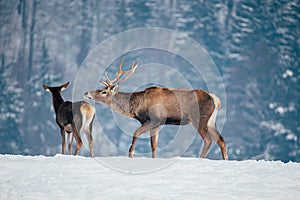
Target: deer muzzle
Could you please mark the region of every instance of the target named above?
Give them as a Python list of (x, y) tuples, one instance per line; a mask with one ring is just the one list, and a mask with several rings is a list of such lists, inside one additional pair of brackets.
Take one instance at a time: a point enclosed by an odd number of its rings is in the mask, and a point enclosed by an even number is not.
[(87, 92), (83, 95), (87, 98), (90, 99), (94, 99), (94, 95), (93, 95), (89, 92)]

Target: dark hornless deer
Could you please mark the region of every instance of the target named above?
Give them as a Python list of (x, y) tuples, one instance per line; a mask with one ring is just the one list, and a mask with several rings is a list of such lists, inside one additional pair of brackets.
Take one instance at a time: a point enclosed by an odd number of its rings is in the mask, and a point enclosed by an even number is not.
[[(156, 157), (156, 149), (158, 141), (158, 128), (162, 125), (183, 125), (192, 123), (192, 124), (204, 140), (204, 148), (200, 156), (204, 159), (213, 140), (217, 143), (221, 150), (223, 159), (227, 160), (228, 156), (226, 150), (224, 138), (220, 134), (216, 126), (216, 118), (218, 110), (220, 107), (220, 100), (216, 95), (200, 90), (163, 88), (159, 87), (151, 87), (139, 92), (128, 93), (120, 92), (118, 90), (120, 83), (128, 79), (134, 72), (138, 65), (133, 63), (131, 65), (131, 69), (128, 71), (122, 71), (123, 60), (120, 64), (118, 75), (113, 80), (109, 80), (107, 73), (106, 76), (106, 81), (99, 80), (107, 87), (98, 90), (86, 92), (85, 97), (108, 106), (114, 111), (120, 114), (128, 117), (137, 119), (142, 125), (135, 132), (133, 137), (132, 144), (129, 150), (129, 157), (133, 157), (135, 145), (138, 137), (143, 133), (150, 130), (152, 153), (152, 157)], [(122, 75), (126, 75), (125, 77), (121, 79)]]
[(78, 153), (82, 145), (82, 141), (80, 135), (80, 131), (83, 129), (86, 135), (89, 145), (90, 153), (90, 157), (93, 157), (93, 148), (92, 127), (95, 114), (95, 108), (91, 105), (84, 101), (79, 101), (73, 103), (69, 101), (64, 101), (61, 95), (61, 91), (67, 88), (70, 82), (68, 82), (58, 87), (52, 87), (44, 85), (42, 86), (46, 91), (50, 92), (52, 96), (53, 106), (56, 116), (56, 122), (61, 130), (62, 144), (62, 154), (65, 154), (66, 145), (65, 142), (65, 132), (69, 133), (68, 134), (68, 148), (69, 154), (72, 154), (72, 145), (73, 137), (75, 137), (76, 143), (76, 149), (74, 155), (78, 155)]

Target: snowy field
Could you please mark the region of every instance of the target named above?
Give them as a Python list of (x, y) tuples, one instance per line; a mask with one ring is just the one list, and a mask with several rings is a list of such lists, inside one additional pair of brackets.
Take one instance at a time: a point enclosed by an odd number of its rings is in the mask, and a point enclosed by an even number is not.
[(53, 157), (38, 156), (0, 155), (0, 199), (206, 199), (220, 199), (224, 200), (245, 199), (287, 199), (299, 199), (300, 193), (300, 163), (284, 163), (277, 161), (216, 161), (204, 159), (190, 158), (157, 159), (145, 158), (137, 158), (131, 159), (123, 157), (92, 158), (68, 156), (58, 154)]

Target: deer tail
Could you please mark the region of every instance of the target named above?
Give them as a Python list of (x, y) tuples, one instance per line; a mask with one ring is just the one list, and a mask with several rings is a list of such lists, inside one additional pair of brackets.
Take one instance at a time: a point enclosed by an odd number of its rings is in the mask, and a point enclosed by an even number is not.
[(218, 97), (214, 94), (210, 94), (210, 95), (213, 99), (215, 107), (215, 110), (219, 110), (221, 107), (221, 102), (219, 98), (220, 97)]
[(221, 106), (221, 102), (219, 98), (214, 94), (210, 94), (211, 98), (212, 97), (214, 104), (214, 110), (212, 114), (209, 119), (208, 123), (208, 127), (214, 127), (214, 128), (216, 127), (216, 123), (217, 113)]

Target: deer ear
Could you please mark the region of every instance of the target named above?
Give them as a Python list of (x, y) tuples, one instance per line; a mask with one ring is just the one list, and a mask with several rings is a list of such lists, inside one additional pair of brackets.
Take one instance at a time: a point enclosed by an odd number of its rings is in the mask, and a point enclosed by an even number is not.
[(61, 91), (65, 90), (68, 86), (69, 84), (69, 82), (66, 83), (61, 86), (59, 87), (61, 87)]
[(43, 85), (44, 90), (50, 92), (49, 86)]

